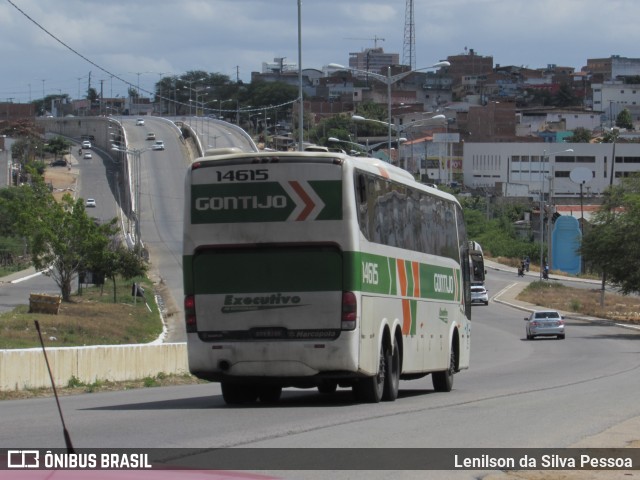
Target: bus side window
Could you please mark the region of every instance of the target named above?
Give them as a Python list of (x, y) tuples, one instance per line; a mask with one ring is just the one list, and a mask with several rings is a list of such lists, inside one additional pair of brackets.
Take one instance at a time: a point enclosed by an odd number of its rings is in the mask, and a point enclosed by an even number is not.
[(359, 173), (358, 178), (358, 185), (357, 187), (359, 199), (360, 203), (366, 203), (367, 198), (366, 189), (366, 179), (364, 175)]

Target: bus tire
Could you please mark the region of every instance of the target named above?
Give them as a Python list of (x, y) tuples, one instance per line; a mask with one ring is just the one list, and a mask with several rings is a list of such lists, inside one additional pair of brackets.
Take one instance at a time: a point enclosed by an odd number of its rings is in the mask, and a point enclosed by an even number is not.
[(277, 403), (280, 399), (282, 391), (282, 387), (278, 386), (263, 386), (258, 389), (258, 397), (261, 403), (270, 404)]
[(387, 374), (387, 369), (386, 352), (382, 344), (380, 352), (378, 372), (376, 375), (358, 380), (353, 387), (353, 391), (357, 401), (364, 403), (379, 403), (383, 396), (385, 385), (385, 378)]
[(231, 405), (239, 405), (239, 404), (255, 402), (258, 396), (258, 391), (252, 386), (228, 382), (222, 382), (221, 386), (223, 398), (226, 404)]
[(386, 370), (384, 378), (384, 389), (382, 399), (384, 401), (395, 401), (398, 396), (400, 376), (400, 357), (397, 339), (394, 339), (392, 352), (387, 350), (385, 357)]
[(325, 394), (329, 394), (334, 393), (337, 389), (338, 384), (337, 381), (327, 380), (325, 380), (320, 383), (317, 388), (320, 393)]
[(432, 373), (432, 381), (435, 392), (450, 392), (453, 386), (453, 382), (456, 365), (456, 351), (452, 344), (450, 356), (450, 361), (449, 368), (446, 370)]

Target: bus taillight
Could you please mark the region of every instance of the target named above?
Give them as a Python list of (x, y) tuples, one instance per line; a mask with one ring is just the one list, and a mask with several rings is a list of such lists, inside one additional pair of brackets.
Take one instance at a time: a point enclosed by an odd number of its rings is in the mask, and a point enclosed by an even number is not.
[(186, 295), (184, 301), (185, 315), (186, 333), (192, 333), (197, 332), (197, 326), (195, 304), (195, 299), (194, 295)]
[(357, 302), (355, 294), (352, 292), (343, 292), (342, 299), (342, 306), (341, 329), (344, 330), (353, 330), (356, 328), (357, 310)]

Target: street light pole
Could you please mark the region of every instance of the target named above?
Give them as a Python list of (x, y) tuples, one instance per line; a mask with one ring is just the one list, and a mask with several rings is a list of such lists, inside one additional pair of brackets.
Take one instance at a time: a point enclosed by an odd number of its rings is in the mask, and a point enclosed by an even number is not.
[(391, 107), (392, 109), (391, 88), (391, 67), (390, 64), (387, 68), (387, 92), (388, 106), (387, 104), (388, 112), (388, 145), (389, 163), (391, 163), (391, 134), (392, 136), (391, 129), (391, 124), (393, 123), (392, 114)]
[(327, 140), (330, 142), (335, 142), (344, 143), (348, 144), (353, 145), (359, 148), (359, 150), (365, 152), (368, 156), (368, 153), (367, 146), (355, 142), (343, 140), (335, 137), (329, 137)]
[(400, 142), (400, 134), (405, 131), (413, 127), (426, 126), (430, 123), (434, 125), (445, 125), (446, 119), (445, 115), (439, 114), (432, 117), (414, 121), (404, 125), (396, 125), (389, 122), (385, 122), (380, 120), (370, 119), (357, 115), (353, 115), (351, 118), (355, 121), (365, 121), (383, 124), (388, 127), (388, 139), (387, 143), (390, 153), (391, 143), (391, 134), (392, 128), (396, 133), (398, 146)]
[(540, 176), (541, 180), (540, 193), (540, 265), (540, 279), (542, 280), (545, 266), (544, 257), (544, 228), (546, 217), (544, 210), (544, 165), (549, 163), (551, 155), (556, 155), (560, 153), (564, 153), (573, 152), (573, 149), (567, 149), (565, 150), (548, 154), (545, 149), (543, 152), (542, 161), (540, 165)]
[(130, 214), (133, 218), (135, 223), (135, 250), (138, 255), (142, 256), (141, 239), (141, 209), (140, 200), (141, 196), (140, 187), (141, 169), (140, 165), (141, 157), (141, 153), (152, 149), (148, 147), (141, 149), (133, 149), (123, 148), (113, 145), (111, 150), (123, 153), (127, 155), (131, 154), (133, 158), (132, 166), (129, 162), (126, 164), (131, 165), (128, 169), (129, 173), (129, 188), (131, 199), (131, 209)]
[(392, 140), (391, 125), (393, 124), (391, 106), (392, 108), (391, 85), (401, 80), (411, 74), (415, 72), (431, 69), (450, 66), (450, 62), (446, 61), (440, 61), (428, 67), (424, 67), (408, 71), (402, 72), (393, 76), (391, 74), (391, 65), (387, 66), (387, 76), (378, 73), (374, 73), (362, 70), (346, 67), (342, 65), (333, 63), (328, 65), (330, 67), (339, 70), (344, 70), (361, 73), (365, 74), (387, 85), (387, 98), (388, 120), (388, 144), (389, 160), (391, 160), (391, 146)]
[(298, 20), (298, 91), (299, 103), (298, 136), (298, 151), (303, 151), (304, 131), (303, 133), (304, 122), (303, 118), (304, 110), (303, 97), (302, 64), (302, 36), (301, 27), (302, 23), (301, 14), (301, 0), (297, 0)]
[(542, 157), (543, 161), (540, 166), (540, 174), (541, 180), (539, 200), (540, 200), (539, 212), (540, 232), (540, 280), (543, 280), (544, 262), (543, 254), (544, 250), (544, 199), (543, 195), (544, 189), (544, 179), (543, 166), (549, 158), (545, 150)]

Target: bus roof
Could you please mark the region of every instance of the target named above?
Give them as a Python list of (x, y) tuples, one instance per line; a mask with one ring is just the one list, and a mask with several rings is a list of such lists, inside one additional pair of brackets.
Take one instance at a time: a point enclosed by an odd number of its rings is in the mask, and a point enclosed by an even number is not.
[(303, 161), (338, 162), (344, 164), (350, 164), (355, 168), (371, 172), (399, 182), (430, 190), (438, 196), (443, 197), (458, 203), (454, 196), (431, 185), (418, 182), (410, 172), (379, 159), (370, 157), (355, 157), (344, 153), (316, 151), (270, 151), (248, 152), (240, 151), (235, 148), (208, 149), (203, 156), (193, 161), (190, 168), (194, 169), (211, 166), (221, 163), (248, 162), (248, 158), (251, 163), (271, 163)]
[(303, 161), (337, 162), (344, 164), (350, 164), (355, 168), (371, 172), (402, 183), (420, 186), (422, 188), (434, 191), (439, 196), (448, 198), (457, 202), (454, 196), (437, 189), (430, 185), (417, 182), (412, 174), (401, 168), (379, 159), (370, 157), (354, 157), (344, 153), (316, 151), (276, 151), (242, 152), (234, 148), (207, 149), (205, 156), (195, 159), (191, 165), (192, 170), (222, 163), (226, 164), (240, 162), (263, 163), (271, 163)]

